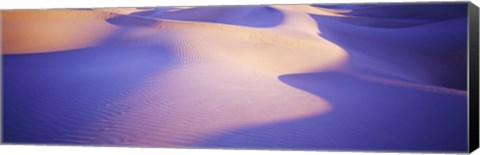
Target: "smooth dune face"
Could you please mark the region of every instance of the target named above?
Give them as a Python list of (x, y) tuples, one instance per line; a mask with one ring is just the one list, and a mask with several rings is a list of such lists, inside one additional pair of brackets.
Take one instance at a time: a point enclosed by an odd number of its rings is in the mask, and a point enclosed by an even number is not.
[[(438, 6), (453, 12), (445, 20), (434, 15), (436, 6), (413, 10), (427, 14), (421, 19), (410, 20), (410, 14), (401, 14), (384, 9), (398, 9), (402, 6), (357, 6), (273, 5), (265, 6), (180, 7), (138, 8), (112, 8), (67, 10), (2, 11), (2, 52), (4, 60), (4, 85), (5, 141), (12, 143), (30, 143), (173, 147), (202, 147), (292, 149), (323, 149), (436, 150), (463, 151), (466, 147), (466, 95), (464, 74), (467, 68), (462, 63), (466, 58), (466, 40), (461, 39), (465, 34), (466, 15), (462, 16), (461, 6)], [(429, 128), (444, 129), (433, 133), (427, 132)], [(433, 117), (449, 121), (429, 122)], [(459, 27), (447, 31), (445, 27)], [(386, 127), (385, 122), (395, 123)], [(376, 12), (385, 14), (375, 17)], [(394, 131), (390, 135), (384, 131)]]
[(17, 54), (47, 52), (66, 50), (89, 47), (93, 46), (97, 44), (119, 28), (110, 25), (102, 19), (108, 18), (109, 15), (105, 13), (94, 12), (87, 10), (51, 10), (47, 11), (35, 10), (20, 10), (18, 11), (3, 11), (2, 25), (3, 23), (2, 32), (3, 46), (2, 53), (9, 54)]

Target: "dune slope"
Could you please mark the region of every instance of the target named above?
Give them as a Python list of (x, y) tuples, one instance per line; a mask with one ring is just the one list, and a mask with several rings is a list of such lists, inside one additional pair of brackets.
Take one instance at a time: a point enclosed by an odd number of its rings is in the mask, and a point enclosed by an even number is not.
[(454, 12), (446, 18), (438, 18), (434, 12), (439, 11), (435, 6), (411, 10), (424, 15), (420, 18), (398, 12), (406, 7), (392, 5), (331, 7), (302, 5), (273, 5), (269, 6), (183, 7), (161, 8), (111, 8), (75, 10), (7, 11), (3, 19), (2, 50), (4, 61), (4, 140), (8, 143), (33, 143), (132, 146), (257, 148), (298, 149), (360, 149), (433, 151), (431, 150), (466, 151), (466, 102), (468, 93), (466, 89), (466, 29), (450, 27), (466, 27), (466, 19), (459, 5), (439, 7)]
[[(108, 9), (71, 11), (69, 15), (50, 13), (34, 14), (41, 17), (57, 19), (66, 16), (72, 21), (83, 18), (85, 13), (97, 15), (94, 22), (103, 18), (102, 24), (108, 24), (116, 30), (107, 35), (91, 36), (87, 32), (84, 36), (97, 37), (95, 44), (67, 46), (75, 49), (46, 54), (41, 47), (27, 54), (18, 49), (9, 49), (5, 56), (5, 81), (8, 92), (6, 96), (6, 142), (27, 142), (117, 145), (163, 146), (182, 146), (194, 144), (211, 135), (226, 132), (242, 126), (249, 126), (304, 117), (328, 111), (330, 104), (321, 98), (290, 87), (276, 78), (282, 74), (327, 69), (341, 65), (346, 56), (341, 48), (318, 36), (304, 32), (296, 34), (281, 33), (275, 27), (262, 29), (217, 23), (165, 20), (135, 15), (133, 10), (108, 12)], [(41, 20), (48, 25), (56, 25), (55, 21)], [(285, 10), (282, 14), (297, 14)], [(34, 43), (34, 40), (23, 40), (28, 43)], [(304, 18), (313, 21), (305, 13)], [(310, 25), (311, 29), (316, 29), (316, 25)], [(80, 40), (91, 40), (79, 36)], [(26, 129), (24, 125), (33, 126)]]

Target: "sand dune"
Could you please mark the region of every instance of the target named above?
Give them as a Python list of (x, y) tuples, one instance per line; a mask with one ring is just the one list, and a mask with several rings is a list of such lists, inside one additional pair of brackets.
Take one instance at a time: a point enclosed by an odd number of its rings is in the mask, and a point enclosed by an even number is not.
[[(124, 72), (109, 71), (105, 70), (119, 62), (132, 63), (126, 58), (135, 59), (134, 52), (140, 56), (154, 52), (169, 58), (168, 69), (161, 69), (150, 74), (142, 73), (145, 77), (143, 81), (136, 82), (135, 87), (120, 93), (110, 89), (98, 89), (99, 85), (87, 85), (78, 92), (93, 89), (110, 92), (117, 100), (99, 98), (92, 94), (85, 94), (72, 104), (87, 102), (102, 103), (98, 109), (92, 110), (90, 104), (83, 105), (75, 105), (76, 109), (60, 108), (70, 113), (77, 113), (88, 109), (90, 116), (103, 119), (97, 121), (74, 124), (68, 128), (61, 128), (55, 130), (75, 130), (75, 132), (47, 138), (57, 142), (126, 145), (126, 139), (133, 144), (152, 146), (162, 145), (167, 146), (187, 145), (213, 134), (224, 132), (243, 126), (252, 126), (258, 124), (292, 119), (316, 114), (327, 111), (330, 107), (327, 101), (290, 87), (277, 80), (277, 76), (282, 74), (324, 69), (338, 65), (344, 60), (345, 52), (337, 46), (315, 35), (310, 35), (309, 39), (297, 39), (286, 32), (284, 35), (271, 31), (234, 25), (188, 22), (176, 20), (165, 20), (131, 14), (119, 15), (123, 13), (135, 12), (137, 10), (128, 10), (124, 12), (108, 13), (108, 10), (95, 10), (96, 13), (110, 15), (105, 17), (105, 21), (113, 25), (117, 31), (99, 42), (99, 48), (88, 48), (77, 51), (64, 51), (54, 55), (31, 55), (40, 61), (47, 59), (54, 61), (41, 63), (40, 65), (65, 66), (57, 69), (57, 78), (69, 83), (89, 83), (74, 76), (79, 74), (98, 78), (114, 76), (124, 77), (109, 82), (119, 84), (124, 81), (137, 81), (136, 77), (126, 76)], [(44, 90), (46, 97), (58, 101), (64, 101), (65, 97), (52, 92), (58, 89), (67, 89), (73, 85), (48, 86), (53, 90)], [(63, 120), (53, 119), (59, 113), (52, 113), (42, 118), (57, 120), (57, 124), (64, 124), (78, 118), (70, 115)], [(58, 59), (67, 55), (71, 55), (84, 65), (77, 66), (69, 61), (58, 61)], [(126, 71), (143, 66), (144, 63), (133, 64), (123, 67)], [(47, 73), (31, 76), (42, 79), (54, 76)], [(15, 71), (24, 73), (33, 72), (39, 68), (25, 68), (25, 70)], [(21, 65), (30, 61), (7, 61), (13, 65)], [(142, 51), (143, 47), (155, 47), (160, 50), (156, 52), (149, 48)], [(101, 55), (93, 54), (108, 49), (112, 52), (105, 52)], [(312, 19), (310, 29), (317, 29)], [(247, 97), (244, 99), (237, 98), (238, 93)], [(130, 87), (126, 82), (120, 90)], [(34, 84), (25, 86), (45, 87)], [(27, 56), (18, 55), (19, 60)], [(149, 134), (137, 135), (141, 131)], [(94, 61), (88, 55), (96, 56)], [(219, 95), (212, 100), (211, 95)], [(31, 119), (24, 122), (36, 122)], [(112, 87), (110, 84), (101, 87)], [(164, 113), (175, 113), (168, 116)], [(275, 97), (277, 102), (271, 102)], [(78, 69), (82, 73), (75, 73)], [(77, 11), (81, 15), (83, 11)], [(130, 50), (118, 50), (124, 48)], [(137, 102), (140, 104), (130, 105)]]
[[(181, 147), (279, 148), (286, 149), (336, 149), (340, 148), (363, 149), (377, 147), (382, 150), (407, 148), (425, 150), (440, 148), (450, 142), (458, 144), (448, 150), (463, 150), (462, 144), (465, 126), (461, 121), (466, 112), (465, 63), (466, 41), (461, 39), (467, 33), (460, 29), (448, 29), (447, 27), (464, 25), (466, 20), (460, 13), (441, 20), (434, 14), (411, 20), (409, 15), (390, 11), (394, 6), (373, 7), (288, 5), (265, 6), (183, 7), (164, 8), (109, 8), (85, 10), (11, 11), (3, 12), (3, 35), (4, 79), (5, 141), (12, 143), (43, 143), (64, 144)], [(449, 120), (429, 124), (424, 121), (433, 117)], [(427, 127), (446, 128), (431, 134), (426, 134)], [(401, 123), (394, 125), (395, 130), (384, 125), (388, 120)], [(434, 135), (438, 141), (431, 143), (425, 139)], [(346, 142), (347, 138), (355, 142), (363, 141), (361, 146)], [(395, 134), (389, 135), (383, 129), (393, 130)], [(402, 143), (392, 140), (392, 136), (398, 138)], [(447, 125), (456, 121), (455, 128)], [(417, 11), (436, 11), (431, 8)], [(395, 104), (392, 109), (384, 104)], [(375, 12), (386, 14), (377, 17)], [(411, 130), (410, 126), (422, 126)]]
[(3, 45), (2, 53), (9, 54), (35, 53), (44, 52), (50, 52), (87, 47), (93, 46), (106, 37), (114, 32), (117, 28), (102, 20), (111, 16), (107, 13), (93, 12), (89, 10), (52, 10), (48, 11), (26, 10), (20, 10), (18, 11), (2, 11), (3, 37)]
[(294, 87), (322, 97), (332, 104), (332, 109), (329, 113), (287, 121), (266, 124), (253, 127), (241, 128), (229, 133), (212, 136), (200, 143), (195, 147), (270, 149), (279, 149), (288, 148), (298, 150), (372, 150), (399, 151), (443, 151), (464, 152), (467, 148), (466, 117), (465, 113), (466, 105), (465, 94), (448, 94), (394, 85), (386, 84), (377, 80), (370, 80), (335, 71), (286, 75), (278, 77), (284, 82)]
[[(466, 18), (464, 17), (439, 21), (407, 28), (389, 28), (391, 29), (373, 27), (344, 23), (335, 19), (329, 19), (329, 17), (313, 16), (320, 23), (319, 26), (323, 28), (322, 36), (339, 45), (349, 52), (351, 60), (351, 66), (357, 71), (373, 74), (391, 77), (402, 80), (446, 87), (457, 89), (466, 90), (466, 70), (460, 70), (457, 68), (466, 68), (466, 52), (459, 51), (466, 51), (466, 29), (449, 29), (449, 27), (454, 27), (466, 24)], [(367, 45), (375, 45), (379, 44), (382, 46), (364, 46)], [(417, 36), (412, 39), (412, 35)]]
[(198, 7), (183, 9), (177, 11), (158, 13), (158, 10), (151, 11), (151, 13), (147, 14), (141, 14), (144, 16), (163, 19), (170, 19), (177, 20), (190, 21), (211, 22), (229, 24), (246, 26), (255, 27), (271, 27), (276, 25), (280, 23), (283, 19), (283, 13), (279, 10), (273, 8), (269, 6), (245, 6), (241, 7), (235, 6), (227, 6), (223, 7), (211, 7), (213, 8)]
[[(175, 31), (175, 36), (182, 37), (181, 34), (195, 34), (186, 37), (201, 40), (202, 44), (208, 44), (211, 49), (207, 54), (212, 57), (216, 57), (223, 56), (222, 60), (238, 63), (242, 65), (246, 65), (269, 72), (274, 72), (275, 77), (281, 74), (319, 70), (337, 66), (347, 59), (346, 53), (339, 47), (322, 38), (317, 35), (318, 29), (316, 23), (307, 14), (289, 13), (285, 23), (270, 29), (262, 29), (241, 27), (236, 25), (214, 24), (202, 22), (189, 22), (174, 20), (167, 20), (155, 19), (148, 17), (140, 17), (133, 15), (127, 15), (115, 17), (108, 19), (109, 22), (120, 26), (137, 26), (148, 27), (137, 30), (130, 36), (137, 36), (137, 34), (152, 34), (159, 30), (162, 32), (155, 33), (166, 33), (162, 31), (167, 31), (167, 35), (171, 31)], [(253, 46), (242, 46), (238, 42), (242, 42)], [(293, 48), (296, 54), (291, 54)], [(228, 49), (228, 53), (223, 51)], [(223, 38), (221, 41), (217, 38)], [(231, 40), (239, 41), (235, 42)]]

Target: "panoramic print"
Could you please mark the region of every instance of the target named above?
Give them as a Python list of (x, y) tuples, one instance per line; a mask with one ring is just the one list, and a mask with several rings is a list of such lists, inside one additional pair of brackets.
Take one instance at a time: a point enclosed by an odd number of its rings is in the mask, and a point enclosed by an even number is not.
[(4, 143), (15, 144), (84, 145), (107, 146), (292, 150), (369, 150), (380, 151), (465, 152), (468, 146), (467, 125), (467, 3), (398, 3), (346, 4), (211, 6), (181, 7), (107, 8), (28, 10), (2, 10), (2, 19), (3, 137)]

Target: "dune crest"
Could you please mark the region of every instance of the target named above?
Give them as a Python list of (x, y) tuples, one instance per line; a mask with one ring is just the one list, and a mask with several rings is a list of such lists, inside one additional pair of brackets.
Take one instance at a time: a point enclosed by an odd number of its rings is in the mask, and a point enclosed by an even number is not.
[(51, 10), (47, 11), (35, 10), (20, 10), (18, 11), (2, 11), (3, 18), (2, 19), (3, 54), (19, 54), (38, 53), (51, 52), (88, 47), (97, 45), (97, 44), (120, 28), (103, 21), (113, 15), (107, 13), (97, 12), (89, 10)]
[[(52, 136), (54, 141), (66, 143), (86, 143), (119, 145), (166, 146), (176, 146), (193, 145), (212, 135), (228, 132), (241, 127), (254, 126), (266, 123), (296, 119), (328, 112), (331, 106), (326, 100), (294, 88), (278, 80), (278, 75), (327, 70), (341, 66), (348, 58), (346, 52), (338, 46), (318, 36), (318, 26), (308, 14), (289, 8), (264, 6), (247, 9), (220, 9), (215, 11), (233, 11), (219, 19), (210, 13), (200, 14), (208, 21), (194, 21), (177, 19), (159, 18), (175, 15), (182, 15), (192, 11), (209, 12), (208, 8), (183, 8), (172, 11), (157, 9), (136, 9), (132, 8), (114, 9), (74, 10), (75, 11), (57, 10), (49, 12), (31, 12), (11, 13), (6, 20), (9, 32), (17, 24), (22, 26), (14, 31), (25, 35), (7, 34), (7, 54), (21, 54), (35, 56), (40, 60), (57, 58), (62, 55), (85, 55), (75, 60), (86, 62), (85, 66), (76, 66), (67, 61), (55, 64), (65, 68), (57, 70), (59, 78), (70, 79), (75, 76), (68, 68), (87, 71), (83, 76), (124, 76), (123, 72), (104, 74), (93, 69), (90, 65), (100, 65), (101, 69), (113, 65), (108, 62), (115, 60), (122, 60), (138, 52), (138, 58), (149, 53), (153, 56), (160, 56), (163, 67), (154, 72), (152, 67), (142, 81), (136, 82), (134, 86), (120, 93), (107, 89), (101, 92), (111, 92), (117, 99), (101, 100), (86, 93), (84, 99), (93, 103), (98, 102), (99, 109), (91, 111), (89, 115), (96, 119), (63, 129), (57, 136)], [(281, 14), (281, 23), (267, 27), (254, 27), (264, 25), (244, 25), (255, 21), (252, 12)], [(36, 38), (28, 38), (25, 29), (32, 29), (33, 25), (45, 25), (34, 32), (36, 36), (50, 35), (51, 40), (41, 41)], [(126, 71), (144, 65), (138, 62), (125, 67)], [(62, 100), (62, 97), (47, 93), (48, 98)], [(69, 89), (72, 85), (57, 85), (56, 89)], [(138, 79), (127, 76), (122, 80), (133, 82)], [(57, 54), (36, 54), (62, 50)], [(79, 111), (91, 108), (78, 105)], [(28, 46), (17, 46), (19, 42), (28, 43)], [(227, 20), (229, 16), (236, 17), (237, 21)], [(93, 54), (94, 60), (89, 60), (88, 54)], [(28, 63), (28, 60), (10, 63)], [(244, 12), (244, 16), (237, 16), (239, 12)], [(43, 117), (54, 117), (53, 113)], [(103, 52), (95, 57), (95, 52)], [(316, 13), (332, 14), (320, 11)], [(49, 33), (56, 30), (57, 34)], [(116, 83), (122, 82), (111, 79)]]
[[(453, 143), (451, 150), (459, 150), (466, 141), (463, 136), (467, 94), (464, 73), (466, 55), (458, 52), (466, 50), (464, 30), (449, 27), (465, 27), (466, 19), (460, 11), (440, 19), (435, 12), (438, 8), (432, 7), (413, 9), (417, 13), (426, 13), (420, 18), (412, 17), (397, 6), (366, 6), (264, 5), (253, 6), (127, 8), (107, 8), (74, 10), (8, 11), (3, 13), (3, 43), (5, 98), (5, 140), (13, 143), (84, 144), (93, 145), (181, 147), (186, 146), (226, 147), (230, 148), (333, 149), (348, 147), (359, 149), (377, 147), (387, 149), (407, 148), (429, 149)], [(461, 5), (446, 9), (461, 10)], [(430, 121), (434, 118), (449, 121)], [(430, 126), (440, 130), (432, 132)], [(436, 138), (436, 142), (429, 142), (432, 137)]]
[[(131, 15), (126, 15), (111, 21), (119, 25), (130, 25), (130, 18), (141, 18), (146, 22), (152, 22), (156, 24), (132, 28), (124, 35), (134, 40), (119, 40), (119, 42), (131, 43), (136, 39), (139, 44), (132, 46), (141, 46), (159, 44), (171, 47), (175, 65), (165, 72), (160, 72), (152, 76), (137, 88), (124, 98), (113, 102), (109, 107), (115, 109), (128, 106), (129, 103), (137, 102), (141, 104), (114, 117), (93, 123), (77, 131), (84, 134), (73, 133), (68, 135), (71, 139), (82, 139), (86, 141), (94, 141), (102, 144), (156, 146), (154, 145), (173, 146), (195, 145), (211, 135), (227, 132), (240, 127), (253, 126), (271, 122), (283, 121), (317, 115), (328, 111), (331, 107), (327, 100), (295, 89), (281, 82), (277, 77), (282, 74), (309, 71), (318, 71), (339, 65), (345, 60), (346, 56), (341, 48), (316, 35), (316, 31), (309, 31), (300, 33), (290, 33), (283, 28), (289, 26), (292, 31), (295, 25), (287, 25), (283, 27), (263, 28), (249, 28), (223, 24), (198, 23), (190, 21), (167, 20), (153, 19), (149, 17), (138, 17)], [(299, 13), (281, 10), (287, 17), (286, 21), (293, 20), (300, 23), (307, 23), (310, 29), (318, 29), (306, 13), (298, 19), (290, 19), (300, 17)], [(106, 130), (84, 133), (93, 126)], [(136, 126), (129, 126), (124, 122), (135, 122)], [(87, 137), (78, 137), (74, 135), (90, 135)], [(310, 22), (301, 22), (297, 20), (310, 20)], [(234, 97), (240, 94), (246, 98)], [(150, 134), (136, 134), (140, 132), (147, 132)], [(68, 138), (61, 141), (72, 142)], [(146, 41), (139, 41), (143, 37)], [(305, 27), (296, 27), (299, 30)]]

